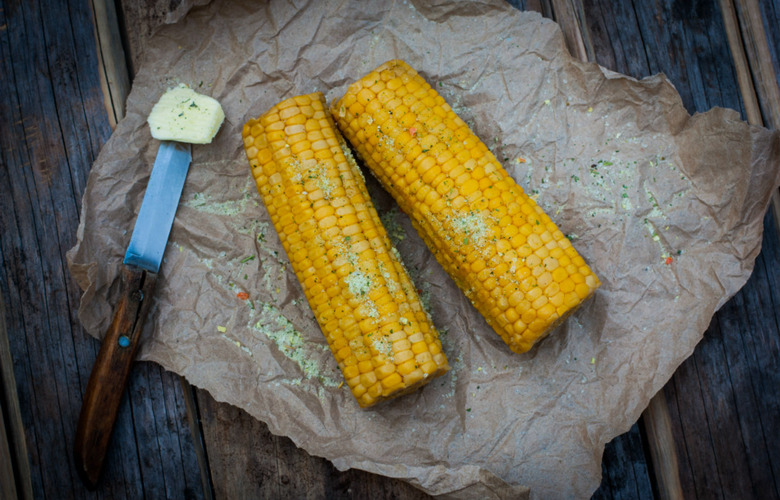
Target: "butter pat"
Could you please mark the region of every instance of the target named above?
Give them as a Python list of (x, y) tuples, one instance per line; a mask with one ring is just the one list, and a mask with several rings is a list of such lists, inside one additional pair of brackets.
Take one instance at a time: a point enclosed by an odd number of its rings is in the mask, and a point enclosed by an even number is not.
[(197, 144), (206, 144), (211, 142), (224, 120), (225, 115), (218, 101), (210, 97), (200, 94), (182, 84), (165, 92), (154, 106), (147, 120), (150, 127), (152, 137), (159, 140), (165, 140)]

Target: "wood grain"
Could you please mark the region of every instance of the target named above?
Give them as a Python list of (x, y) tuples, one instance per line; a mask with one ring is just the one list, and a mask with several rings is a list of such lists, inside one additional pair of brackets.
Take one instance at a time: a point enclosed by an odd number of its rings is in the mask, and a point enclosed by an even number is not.
[(654, 396), (642, 416), (643, 425), (646, 430), (649, 444), (649, 450), (655, 472), (657, 486), (660, 500), (682, 500), (684, 496), (679, 477), (679, 468), (677, 458), (677, 450), (671, 427), (671, 421), (665, 395), (662, 391)]
[(17, 481), (14, 467), (15, 459), (11, 452), (11, 447), (7, 434), (3, 408), (0, 406), (0, 498), (5, 499), (13, 499), (19, 496), (16, 485)]
[(775, 81), (780, 85), (780, 28), (780, 0), (767, 0), (759, 2), (759, 5), (763, 22), (772, 63), (772, 67), (774, 72)]
[(763, 123), (770, 128), (776, 128), (780, 126), (780, 90), (778, 86), (777, 69), (773, 65), (772, 57), (765, 30), (761, 9), (757, 0), (736, 0), (735, 4), (741, 29), (741, 33), (753, 76), (756, 92), (759, 96), (763, 115)]
[[(77, 475), (72, 452), (77, 417), (90, 368), (95, 359), (98, 343), (83, 331), (76, 315), (81, 292), (67, 270), (65, 253), (74, 245), (81, 200), (90, 166), (111, 133), (100, 84), (93, 13), (90, 2), (3, 2), (0, 14), (0, 159), (0, 292), (6, 305), (5, 320), (23, 429), (15, 438), (23, 439), (29, 451), (29, 481), (35, 496), (54, 498), (65, 496), (83, 497), (88, 495)], [(186, 446), (177, 450), (175, 458), (161, 456), (155, 433), (171, 430), (151, 428), (155, 438), (145, 442), (137, 440), (127, 396), (121, 406), (117, 445), (109, 454), (106, 473), (112, 479), (103, 483), (96, 495), (117, 498), (140, 498), (171, 464), (180, 463), (176, 475), (190, 478), (195, 470), (195, 497), (201, 489), (196, 466), (190, 468)], [(160, 367), (142, 363), (131, 378), (131, 394), (141, 381), (156, 373), (157, 379), (147, 384), (146, 392), (163, 392), (165, 387), (178, 387), (178, 379), (160, 376)], [(155, 408), (153, 420), (163, 420), (165, 413)], [(141, 461), (148, 463), (148, 473), (141, 475)]]
[(577, 59), (584, 62), (592, 59), (593, 51), (586, 48), (585, 41), (585, 36), (589, 36), (589, 32), (587, 29), (586, 20), (582, 17), (583, 9), (581, 0), (551, 0), (553, 17), (563, 33), (566, 44), (570, 54)]
[(158, 274), (132, 266), (123, 266), (121, 276), (121, 291), (110, 326), (102, 341), (100, 350), (91, 371), (84, 397), (76, 430), (74, 449), (77, 471), (89, 489), (94, 489), (100, 476), (111, 439), (120, 404), (124, 395), (132, 366), (141, 343), (145, 322), (152, 303)]
[(266, 424), (255, 419), (239, 408), (215, 401), (207, 391), (198, 390), (198, 399), (203, 417), (204, 436), (211, 464), (216, 498), (251, 498), (255, 499), (296, 498), (318, 499), (322, 498), (390, 500), (400, 498), (412, 500), (431, 498), (405, 482), (357, 470), (340, 472), (326, 459), (313, 456), (297, 447), (290, 439), (271, 434)]
[(92, 0), (92, 5), (95, 21), (95, 28), (97, 40), (97, 54), (99, 58), (99, 74), (104, 97), (104, 104), (109, 113), (109, 122), (113, 129), (124, 116), (125, 102), (130, 90), (130, 79), (117, 16), (115, 3), (104, 0)]
[(211, 471), (205, 445), (201, 420), (195, 388), (189, 384), (183, 376), (179, 376), (180, 385), (184, 395), (184, 401), (186, 408), (187, 419), (189, 426), (199, 470), (204, 498), (206, 500), (212, 500), (214, 497), (214, 488), (211, 475)]
[(117, 12), (120, 29), (123, 36), (123, 46), (126, 52), (129, 75), (135, 75), (137, 69), (143, 58), (144, 52), (149, 40), (158, 27), (166, 23), (169, 14), (182, 6), (183, 0), (138, 0), (117, 2), (119, 6)]
[(13, 369), (13, 361), (8, 340), (8, 333), (5, 322), (6, 311), (2, 295), (0, 295), (0, 498), (6, 499), (19, 498), (29, 499), (33, 497), (30, 477), (30, 470), (27, 447), (24, 439), (23, 424), (19, 407), (19, 402), (16, 396), (16, 384)]
[(646, 445), (641, 428), (638, 424), (634, 424), (630, 430), (612, 440), (605, 448), (602, 460), (602, 481), (600, 487), (593, 495), (594, 500), (620, 499), (625, 500), (650, 500), (654, 498), (654, 490), (645, 449)]
[(548, 4), (550, 0), (508, 0), (508, 3), (519, 10), (524, 11), (533, 11), (544, 15), (544, 8), (550, 6), (542, 4)]
[(719, 0), (724, 26), (735, 68), (740, 92), (745, 108), (745, 115), (748, 122), (757, 125), (763, 125), (763, 121), (756, 91), (747, 56), (745, 51), (736, 10), (733, 0)]
[[(773, 67), (766, 35), (761, 22), (754, 19), (757, 14), (757, 7), (751, 2), (739, 2), (743, 4), (739, 9), (748, 20), (741, 24), (746, 33), (747, 43), (751, 53), (746, 53), (737, 13), (733, 0), (719, 0), (726, 32), (735, 66), (741, 95), (745, 104), (747, 122), (755, 125), (776, 128), (780, 114), (780, 92)], [(780, 225), (780, 191), (776, 191), (772, 200), (772, 207), (775, 223)], [(755, 85), (754, 74), (759, 79), (758, 92)], [(761, 102), (763, 106), (759, 103), (759, 93), (762, 97)], [(762, 116), (761, 107), (766, 110)], [(765, 124), (764, 115), (769, 119)], [(753, 61), (752, 66), (749, 61)]]

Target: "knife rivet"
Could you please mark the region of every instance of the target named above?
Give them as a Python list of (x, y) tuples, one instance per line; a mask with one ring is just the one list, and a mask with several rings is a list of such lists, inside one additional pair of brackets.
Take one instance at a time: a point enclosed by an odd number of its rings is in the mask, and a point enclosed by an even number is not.
[(133, 292), (133, 297), (135, 301), (139, 302), (143, 301), (144, 296), (143, 291), (139, 290), (135, 290), (137, 291)]
[(118, 342), (120, 347), (124, 348), (129, 347), (130, 343), (130, 339), (126, 336), (123, 335), (119, 337)]

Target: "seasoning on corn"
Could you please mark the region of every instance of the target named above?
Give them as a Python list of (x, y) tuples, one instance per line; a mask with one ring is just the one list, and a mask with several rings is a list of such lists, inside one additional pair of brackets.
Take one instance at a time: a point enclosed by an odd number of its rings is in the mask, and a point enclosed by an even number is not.
[(525, 194), (488, 149), (441, 97), (418, 73), (402, 61), (394, 60), (384, 64), (350, 86), (342, 98), (331, 105), (331, 112), (339, 128), (361, 158), (404, 210), (437, 259), (488, 322), (514, 352), (525, 352), (595, 291), (601, 283), (564, 235), (534, 201)]
[(311, 307), (352, 393), (362, 408), (408, 392), (450, 369), (437, 333), (423, 309), (414, 287), (373, 206), (359, 169), (329, 114), (322, 94), (318, 92), (288, 99), (276, 105), (263, 115), (246, 123), (243, 128), (244, 146), (257, 187)]

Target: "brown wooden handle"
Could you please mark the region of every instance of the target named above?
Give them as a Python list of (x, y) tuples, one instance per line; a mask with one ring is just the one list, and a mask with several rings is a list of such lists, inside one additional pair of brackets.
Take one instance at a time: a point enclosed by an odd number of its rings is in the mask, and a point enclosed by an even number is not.
[(82, 479), (89, 488), (95, 488), (101, 472), (120, 404), (126, 387), (131, 367), (139, 346), (144, 322), (149, 309), (158, 274), (131, 266), (124, 266), (122, 272), (122, 292), (114, 311), (113, 320), (105, 336), (90, 376), (84, 397), (75, 437), (75, 456), (77, 469)]

